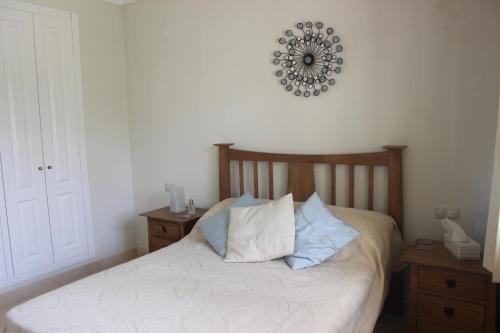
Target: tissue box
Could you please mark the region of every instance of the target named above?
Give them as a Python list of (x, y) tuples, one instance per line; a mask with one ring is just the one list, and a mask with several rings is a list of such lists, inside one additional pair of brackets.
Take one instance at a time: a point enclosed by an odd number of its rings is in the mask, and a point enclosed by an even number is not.
[(453, 255), (453, 256), (459, 260), (476, 260), (480, 259), (481, 252), (481, 248), (480, 244), (473, 240), (474, 239), (469, 238), (469, 242), (456, 242), (451, 240), (450, 236), (446, 233), (444, 237), (444, 245)]

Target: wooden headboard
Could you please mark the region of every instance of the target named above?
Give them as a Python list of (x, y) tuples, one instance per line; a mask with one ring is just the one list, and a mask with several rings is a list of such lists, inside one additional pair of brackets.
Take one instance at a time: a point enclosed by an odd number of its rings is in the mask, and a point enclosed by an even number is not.
[(402, 170), (402, 152), (405, 146), (385, 146), (383, 151), (368, 153), (346, 154), (311, 155), (268, 153), (239, 150), (231, 148), (232, 143), (217, 144), (219, 151), (219, 196), (221, 200), (231, 197), (230, 161), (239, 161), (239, 179), (240, 195), (245, 194), (244, 181), (243, 162), (248, 161), (253, 162), (254, 197), (259, 197), (258, 162), (268, 162), (268, 173), (269, 199), (274, 199), (273, 162), (283, 162), (288, 164), (288, 188), (287, 193), (292, 193), (295, 201), (304, 201), (315, 191), (314, 164), (325, 164), (330, 165), (331, 175), (331, 204), (336, 206), (336, 165), (348, 165), (349, 207), (354, 208), (354, 193), (355, 183), (354, 170), (355, 166), (368, 166), (368, 209), (373, 211), (374, 193), (374, 166), (387, 166), (388, 174), (388, 214), (395, 219), (401, 231), (403, 231)]

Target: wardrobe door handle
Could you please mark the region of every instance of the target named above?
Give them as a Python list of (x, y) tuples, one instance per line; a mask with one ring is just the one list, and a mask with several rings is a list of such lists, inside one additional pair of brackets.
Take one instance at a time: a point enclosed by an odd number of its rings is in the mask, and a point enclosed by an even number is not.
[(47, 167), (50, 171), (53, 167), (49, 165), (49, 166)]
[(41, 166), (40, 165), (37, 169), (40, 171), (43, 171), (43, 167)]

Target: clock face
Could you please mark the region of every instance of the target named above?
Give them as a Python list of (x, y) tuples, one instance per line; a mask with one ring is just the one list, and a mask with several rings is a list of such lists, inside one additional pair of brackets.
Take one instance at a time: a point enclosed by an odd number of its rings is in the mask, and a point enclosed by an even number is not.
[(336, 82), (334, 77), (342, 71), (341, 66), (343, 63), (342, 53), (343, 47), (340, 43), (340, 37), (334, 34), (334, 29), (330, 27), (325, 29), (322, 22), (306, 22), (296, 24), (296, 29), (292, 30), (286, 30), (283, 36), (278, 39), (281, 49), (274, 52), (273, 64), (279, 67), (275, 72), (278, 78), (280, 83), (286, 90), (297, 96), (309, 97), (312, 95), (317, 96), (328, 91), (329, 87), (334, 85)]

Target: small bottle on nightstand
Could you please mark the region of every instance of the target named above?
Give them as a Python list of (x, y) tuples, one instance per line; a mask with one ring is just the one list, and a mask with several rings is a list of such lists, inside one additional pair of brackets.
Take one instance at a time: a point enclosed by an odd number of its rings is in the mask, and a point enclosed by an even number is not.
[(192, 215), (196, 214), (196, 207), (193, 199), (190, 199), (188, 205), (187, 209), (187, 213), (190, 215)]

